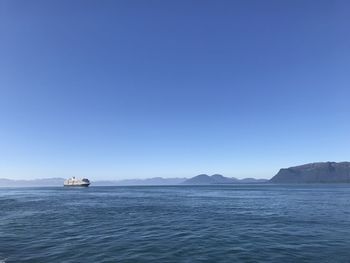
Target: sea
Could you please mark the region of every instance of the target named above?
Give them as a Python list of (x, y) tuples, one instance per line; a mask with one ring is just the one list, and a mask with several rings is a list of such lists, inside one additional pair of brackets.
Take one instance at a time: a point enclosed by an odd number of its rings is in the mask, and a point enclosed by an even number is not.
[(214, 262), (334, 262), (350, 262), (350, 184), (318, 184), (296, 185), (248, 184), (242, 185), (195, 186), (145, 186), (70, 188), (59, 187), (35, 188), (0, 188), (0, 262), (132, 262)]

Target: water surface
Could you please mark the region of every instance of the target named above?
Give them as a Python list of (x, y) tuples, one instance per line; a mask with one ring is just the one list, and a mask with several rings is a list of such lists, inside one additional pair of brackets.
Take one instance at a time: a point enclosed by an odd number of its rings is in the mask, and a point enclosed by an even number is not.
[(257, 185), (213, 186), (97, 187), (81, 188), (0, 188), (0, 261), (11, 262), (350, 262), (350, 185)]

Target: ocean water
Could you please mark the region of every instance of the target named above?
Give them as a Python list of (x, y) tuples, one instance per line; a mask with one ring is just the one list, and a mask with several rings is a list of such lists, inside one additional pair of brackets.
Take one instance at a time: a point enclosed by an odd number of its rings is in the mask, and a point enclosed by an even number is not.
[(101, 187), (79, 188), (0, 188), (0, 262), (350, 262), (350, 185), (261, 185), (207, 186)]

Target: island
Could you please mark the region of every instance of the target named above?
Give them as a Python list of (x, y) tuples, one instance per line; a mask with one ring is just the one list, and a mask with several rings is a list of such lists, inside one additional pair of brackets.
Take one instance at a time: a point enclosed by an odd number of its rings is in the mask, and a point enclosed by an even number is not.
[(350, 183), (350, 162), (316, 162), (293, 167), (285, 168), (280, 169), (278, 173), (273, 177), (270, 180), (271, 183)]

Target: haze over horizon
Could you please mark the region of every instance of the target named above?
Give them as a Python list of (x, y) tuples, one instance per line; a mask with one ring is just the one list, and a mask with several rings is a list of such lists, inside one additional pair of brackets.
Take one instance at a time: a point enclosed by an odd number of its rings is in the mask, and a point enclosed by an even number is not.
[(219, 173), (229, 177), (271, 178), (280, 168), (318, 161), (350, 161), (350, 151), (350, 103), (350, 32), (349, 1), (270, 1), (101, 1), (35, 1), (2, 0), (0, 7), (0, 178), (18, 179), (81, 176), (94, 180), (114, 180), (156, 177), (191, 177), (202, 173), (211, 174)]

